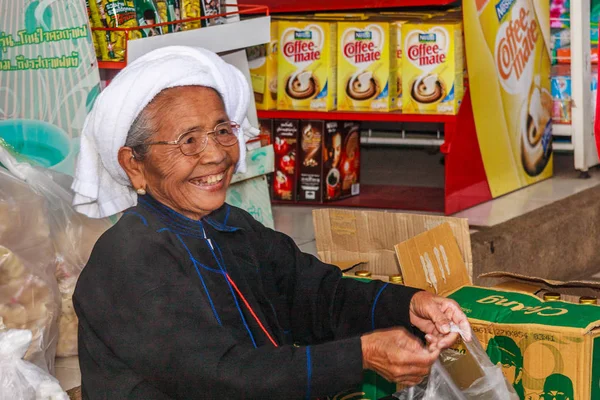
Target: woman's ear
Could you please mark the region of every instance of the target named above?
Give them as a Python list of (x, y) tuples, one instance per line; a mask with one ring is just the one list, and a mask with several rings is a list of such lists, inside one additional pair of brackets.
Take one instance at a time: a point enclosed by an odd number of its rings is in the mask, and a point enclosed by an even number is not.
[(132, 185), (134, 190), (142, 189), (146, 189), (147, 184), (146, 183), (143, 165), (142, 161), (136, 158), (132, 148), (128, 147), (121, 147), (118, 152), (118, 161), (120, 165), (124, 170), (128, 176)]

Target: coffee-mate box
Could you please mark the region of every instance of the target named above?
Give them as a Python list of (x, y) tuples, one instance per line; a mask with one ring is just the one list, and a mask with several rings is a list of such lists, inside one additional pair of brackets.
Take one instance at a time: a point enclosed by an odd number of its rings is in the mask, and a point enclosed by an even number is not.
[(278, 92), (277, 109), (282, 110), (328, 111), (336, 108), (337, 71), (336, 44), (337, 23), (332, 21), (292, 21), (282, 20), (278, 22), (280, 50), (278, 56)]
[(365, 111), (388, 111), (396, 109), (396, 95), (397, 91), (396, 78), (397, 71), (396, 54), (396, 25), (389, 22), (369, 20), (361, 22), (338, 22), (338, 76), (337, 89), (339, 110)]
[(413, 114), (457, 114), (464, 95), (464, 60), (462, 23), (458, 21), (447, 21), (442, 20), (433, 22), (408, 22), (402, 26), (402, 38), (404, 42), (402, 65), (402, 109), (404, 113)]
[(271, 26), (271, 42), (255, 46), (246, 49), (248, 59), (251, 81), (257, 110), (268, 110), (275, 109), (277, 105), (277, 72), (278, 50), (278, 21), (272, 21)]
[[(458, 302), (469, 319), (475, 334), (493, 363), (501, 365), (506, 379), (514, 388), (521, 399), (600, 399), (600, 329), (600, 306), (576, 304), (561, 301), (544, 301), (533, 294), (490, 288), (466, 286), (447, 296)], [(457, 345), (459, 352), (462, 347)]]
[(397, 89), (396, 98), (396, 110), (402, 110), (402, 101), (403, 96), (402, 87), (402, 78), (403, 70), (402, 72), (403, 53), (402, 26), (408, 22), (408, 20), (397, 20), (391, 23), (395, 26), (396, 40), (396, 47), (395, 51), (396, 63), (396, 91)]

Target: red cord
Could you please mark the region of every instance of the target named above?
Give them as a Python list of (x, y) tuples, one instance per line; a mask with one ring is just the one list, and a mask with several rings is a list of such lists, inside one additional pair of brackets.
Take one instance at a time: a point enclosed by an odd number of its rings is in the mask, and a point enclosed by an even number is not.
[(238, 295), (241, 299), (253, 317), (267, 337), (270, 341), (276, 348), (279, 347), (275, 340), (271, 336), (259, 319), (248, 302), (239, 289), (235, 283), (227, 273), (226, 275), (227, 279), (233, 287)]

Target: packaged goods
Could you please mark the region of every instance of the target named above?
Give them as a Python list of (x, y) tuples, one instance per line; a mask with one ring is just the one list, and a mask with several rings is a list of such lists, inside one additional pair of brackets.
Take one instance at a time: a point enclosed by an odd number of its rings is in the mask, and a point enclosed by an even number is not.
[(293, 21), (283, 20), (278, 22), (280, 50), (278, 54), (278, 85), (277, 108), (281, 110), (301, 110), (328, 111), (336, 108), (337, 71), (336, 42), (336, 23), (328, 21)]
[(278, 48), (278, 36), (277, 21), (271, 23), (271, 43), (251, 47), (246, 49), (249, 64), (251, 80), (253, 89), (256, 106), (257, 110), (266, 110), (275, 109), (277, 105), (277, 86), (278, 80), (277, 76)]
[(396, 44), (397, 37), (396, 32), (397, 26), (389, 22), (381, 21), (367, 21), (363, 22), (338, 22), (338, 88), (338, 110), (369, 111), (390, 111), (396, 109), (396, 96), (397, 92), (396, 77), (397, 73)]
[(402, 26), (409, 21), (405, 20), (398, 20), (392, 23), (395, 25), (396, 41), (396, 49), (395, 53), (396, 61), (396, 110), (402, 110), (403, 95), (402, 88), (402, 76), (403, 72), (402, 68), (403, 62), (403, 46), (404, 44), (402, 38)]
[(275, 155), (275, 169), (273, 179), (273, 198), (277, 200), (292, 201), (296, 201), (297, 189), (297, 173), (296, 160), (298, 152), (298, 134), (299, 120), (273, 120), (274, 149)]
[(462, 23), (455, 21), (417, 22), (410, 21), (402, 25), (402, 38), (404, 42), (402, 65), (402, 94), (403, 100), (402, 107), (403, 113), (418, 114), (457, 114), (464, 94), (464, 55), (462, 33)]
[[(345, 136), (342, 129), (343, 123), (335, 121), (305, 120), (300, 123), (300, 151), (298, 199), (302, 202), (320, 202), (342, 198), (352, 194), (352, 189), (343, 192), (344, 175), (341, 168), (347, 158), (344, 140)], [(354, 149), (354, 154), (351, 162), (354, 169), (358, 164), (359, 153)], [(358, 194), (358, 175), (354, 176), (355, 194)], [(358, 126), (355, 133), (358, 135)], [(354, 147), (354, 142), (349, 144)], [(350, 124), (355, 127), (355, 123)]]
[(226, 17), (214, 17), (226, 12), (226, 8), (224, 0), (199, 0), (201, 3), (202, 11), (202, 15), (212, 17), (207, 19), (202, 20), (202, 27), (210, 26), (219, 25), (226, 23)]
[[(182, 19), (181, 0), (160, 0), (157, 4), (161, 18), (167, 18), (162, 21), (174, 22), (172, 21), (178, 21)], [(169, 24), (167, 28), (168, 32), (179, 32), (182, 30), (182, 26), (181, 22), (176, 24)], [(162, 7), (166, 7), (165, 12), (161, 11)], [(165, 29), (163, 27), (163, 32)]]
[[(571, 124), (572, 120), (572, 109), (573, 103), (571, 81), (571, 70), (570, 65), (556, 65), (552, 67), (551, 90), (553, 103), (552, 112), (552, 122), (556, 124)], [(591, 88), (592, 94), (592, 107), (595, 108), (598, 82), (597, 66), (592, 66), (592, 73)]]
[[(201, 6), (200, 1), (204, 0), (180, 0), (182, 8), (181, 9), (181, 13), (182, 19), (199, 18), (202, 16)], [(200, 28), (201, 24), (200, 20), (192, 22), (187, 22), (182, 25), (182, 30), (190, 30)]]
[[(157, 6), (153, 0), (135, 0), (135, 5), (138, 24), (140, 27), (157, 24), (163, 22)], [(163, 33), (162, 27), (149, 27), (140, 29), (142, 37), (150, 37), (160, 35)]]
[[(139, 26), (136, 19), (136, 8), (133, 0), (90, 0), (91, 21), (94, 27), (115, 28), (135, 28)], [(133, 29), (127, 33), (123, 32), (115, 32), (103, 31), (105, 39), (101, 40), (100, 35), (98, 39), (103, 61), (123, 61), (125, 57), (127, 42), (127, 38), (132, 40), (140, 37), (140, 33), (137, 29)], [(106, 53), (103, 47), (106, 46)]]
[(488, 355), (494, 364), (501, 365), (505, 376), (521, 399), (593, 399), (600, 398), (600, 388), (596, 383), (600, 374), (600, 362), (598, 358), (599, 334), (596, 328), (600, 322), (600, 307), (594, 305), (574, 304), (563, 301), (545, 301), (532, 294), (522, 293), (492, 288), (484, 288), (467, 286), (457, 290), (449, 296), (459, 303), (471, 322), (475, 335), (484, 346)]
[(337, 200), (360, 194), (360, 124), (353, 122), (340, 122), (337, 131), (333, 134), (328, 133), (325, 137), (324, 171), (323, 173), (325, 186), (324, 193), (325, 201), (330, 201)]
[[(95, 51), (96, 56), (99, 60), (102, 56), (102, 55), (99, 43), (97, 36), (98, 36), (99, 32), (93, 30), (92, 35), (92, 41)], [(85, 5), (86, 3), (86, 9), (91, 28), (97, 25), (92, 21), (92, 18), (90, 6), (90, 0), (86, 0)]]

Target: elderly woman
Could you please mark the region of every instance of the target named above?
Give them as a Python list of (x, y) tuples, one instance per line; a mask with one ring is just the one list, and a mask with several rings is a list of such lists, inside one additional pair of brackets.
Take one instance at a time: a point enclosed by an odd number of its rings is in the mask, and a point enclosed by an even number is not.
[[(175, 46), (153, 52), (127, 66), (98, 98), (84, 129), (74, 188), (78, 210), (98, 218), (124, 211), (119, 221), (99, 239), (77, 285), (74, 302), (79, 319), (79, 348), (83, 395), (87, 399), (294, 399), (319, 397), (345, 390), (361, 381), (363, 369), (372, 369), (390, 380), (411, 385), (421, 382), (442, 349), (450, 346), (457, 337), (448, 329), (451, 321), (468, 330), (467, 319), (454, 302), (411, 288), (377, 282), (366, 283), (342, 278), (340, 270), (300, 251), (290, 237), (262, 226), (247, 213), (224, 202), (233, 173), (244, 168), (244, 132), (249, 125), (245, 118), (250, 92), (242, 73), (208, 51)], [(427, 345), (412, 335), (426, 333)]]

